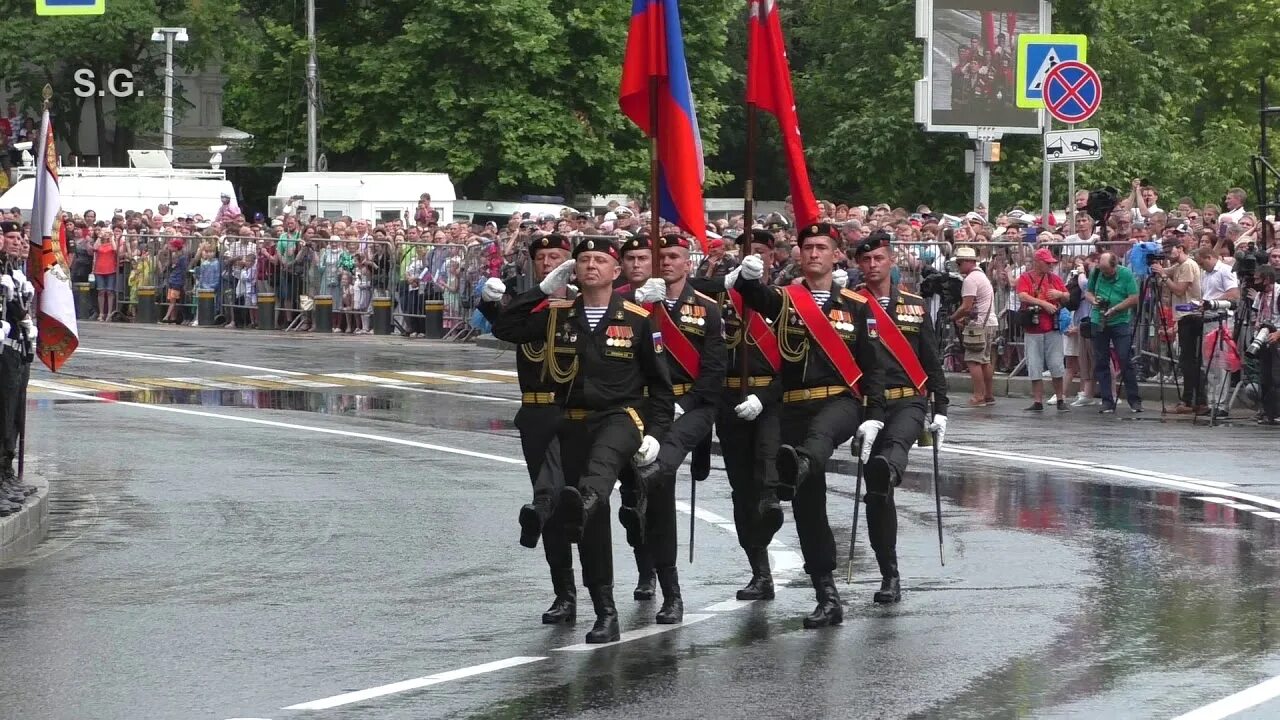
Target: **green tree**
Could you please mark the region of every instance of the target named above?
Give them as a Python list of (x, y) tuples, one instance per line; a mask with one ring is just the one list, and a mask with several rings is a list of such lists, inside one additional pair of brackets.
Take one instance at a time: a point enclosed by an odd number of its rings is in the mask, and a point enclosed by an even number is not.
[[(33, 3), (23, 3), (0, 18), (0, 36), (21, 41), (9, 43), (0, 57), (0, 75), (25, 109), (34, 113), (42, 107), (41, 92), (46, 83), (52, 87), (51, 111), (57, 136), (70, 144), (73, 154), (80, 154), (79, 141), (81, 118), (87, 103), (91, 107), (97, 130), (97, 145), (104, 164), (124, 164), (138, 134), (157, 130), (162, 125), (164, 46), (150, 40), (154, 26), (186, 26), (192, 40), (175, 47), (175, 65), (200, 68), (222, 53), (224, 39), (233, 34), (239, 5), (233, 0), (112, 0), (103, 16), (36, 17)], [(76, 96), (75, 72), (88, 69), (101, 89), (110, 73), (118, 69), (132, 72), (135, 93), (129, 97), (108, 99), (96, 94), (83, 98)], [(175, 120), (189, 106), (175, 85)]]

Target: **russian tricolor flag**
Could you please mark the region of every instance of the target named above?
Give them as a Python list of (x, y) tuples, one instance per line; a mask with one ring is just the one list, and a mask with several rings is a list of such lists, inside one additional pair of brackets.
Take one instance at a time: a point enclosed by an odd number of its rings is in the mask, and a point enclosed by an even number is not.
[[(650, 137), (656, 136), (658, 149), (658, 210), (661, 217), (678, 225), (705, 246), (705, 213), (702, 194), (704, 175), (703, 150), (686, 63), (678, 4), (677, 0), (633, 0), (632, 15), (624, 61), (619, 103), (622, 112)], [(651, 100), (651, 82), (656, 84), (656, 106)]]

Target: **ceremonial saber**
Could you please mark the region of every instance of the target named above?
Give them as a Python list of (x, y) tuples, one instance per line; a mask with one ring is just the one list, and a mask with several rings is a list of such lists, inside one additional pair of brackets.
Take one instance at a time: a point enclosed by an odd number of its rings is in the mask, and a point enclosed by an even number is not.
[(690, 521), (689, 563), (694, 563), (695, 534), (696, 526), (696, 493), (697, 481), (693, 480), (691, 475)]
[(858, 523), (860, 508), (860, 496), (863, 479), (863, 464), (861, 458), (860, 443), (854, 442), (857, 450), (857, 463), (855, 493), (855, 503), (848, 557), (846, 583), (851, 584), (853, 580), (853, 565)]
[(935, 498), (937, 530), (940, 564), (945, 567), (945, 561), (943, 545), (942, 509), (939, 485), (940, 449), (940, 434), (936, 431), (932, 431), (933, 441), (932, 455), (933, 481), (933, 486)]

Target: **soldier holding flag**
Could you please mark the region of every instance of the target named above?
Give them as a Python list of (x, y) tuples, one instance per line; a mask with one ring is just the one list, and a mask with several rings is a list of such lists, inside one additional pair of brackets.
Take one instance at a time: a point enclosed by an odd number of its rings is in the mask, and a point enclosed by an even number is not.
[(23, 432), (27, 384), (38, 337), (33, 306), (34, 288), (19, 266), (27, 252), (27, 244), (16, 221), (0, 221), (0, 230), (3, 234), (3, 247), (0, 253), (0, 368), (0, 517), (17, 512), (26, 497), (35, 492), (35, 488), (21, 483), (14, 466), (18, 456), (19, 439)]
[[(946, 429), (948, 408), (947, 385), (926, 303), (922, 297), (896, 288), (890, 280), (895, 261), (888, 234), (877, 230), (856, 247), (855, 255), (865, 283), (854, 290), (866, 299), (872, 316), (868, 321), (868, 335), (875, 339), (879, 362), (885, 373), (885, 426), (871, 448), (871, 456), (866, 463), (867, 492), (865, 497), (868, 535), (882, 576), (881, 588), (872, 597), (877, 604), (897, 603), (901, 597), (896, 548), (897, 525), (893, 491), (902, 481), (910, 449), (926, 428), (941, 442)], [(933, 398), (933, 417), (927, 418), (926, 392)]]

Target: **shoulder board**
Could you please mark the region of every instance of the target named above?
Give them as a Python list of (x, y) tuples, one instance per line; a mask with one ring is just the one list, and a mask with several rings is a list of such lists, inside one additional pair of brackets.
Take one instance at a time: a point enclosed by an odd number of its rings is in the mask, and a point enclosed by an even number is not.
[(708, 303), (714, 304), (718, 304), (717, 300), (714, 299), (707, 295), (695, 290), (694, 295), (699, 298), (700, 298)]
[(574, 300), (560, 299), (549, 300), (549, 307), (556, 309), (564, 309), (571, 308), (574, 304)]
[(904, 290), (899, 289), (899, 293), (901, 297), (910, 298), (914, 300), (918, 300), (923, 301), (923, 297), (917, 294)]
[(642, 317), (648, 317), (651, 313), (641, 306), (630, 301), (624, 301), (623, 305), (625, 309)]
[(862, 291), (866, 289), (866, 283), (861, 283), (852, 288), (856, 292)]
[(841, 289), (841, 296), (855, 301), (856, 302), (864, 304), (867, 302), (866, 298), (855, 292), (847, 288)]

